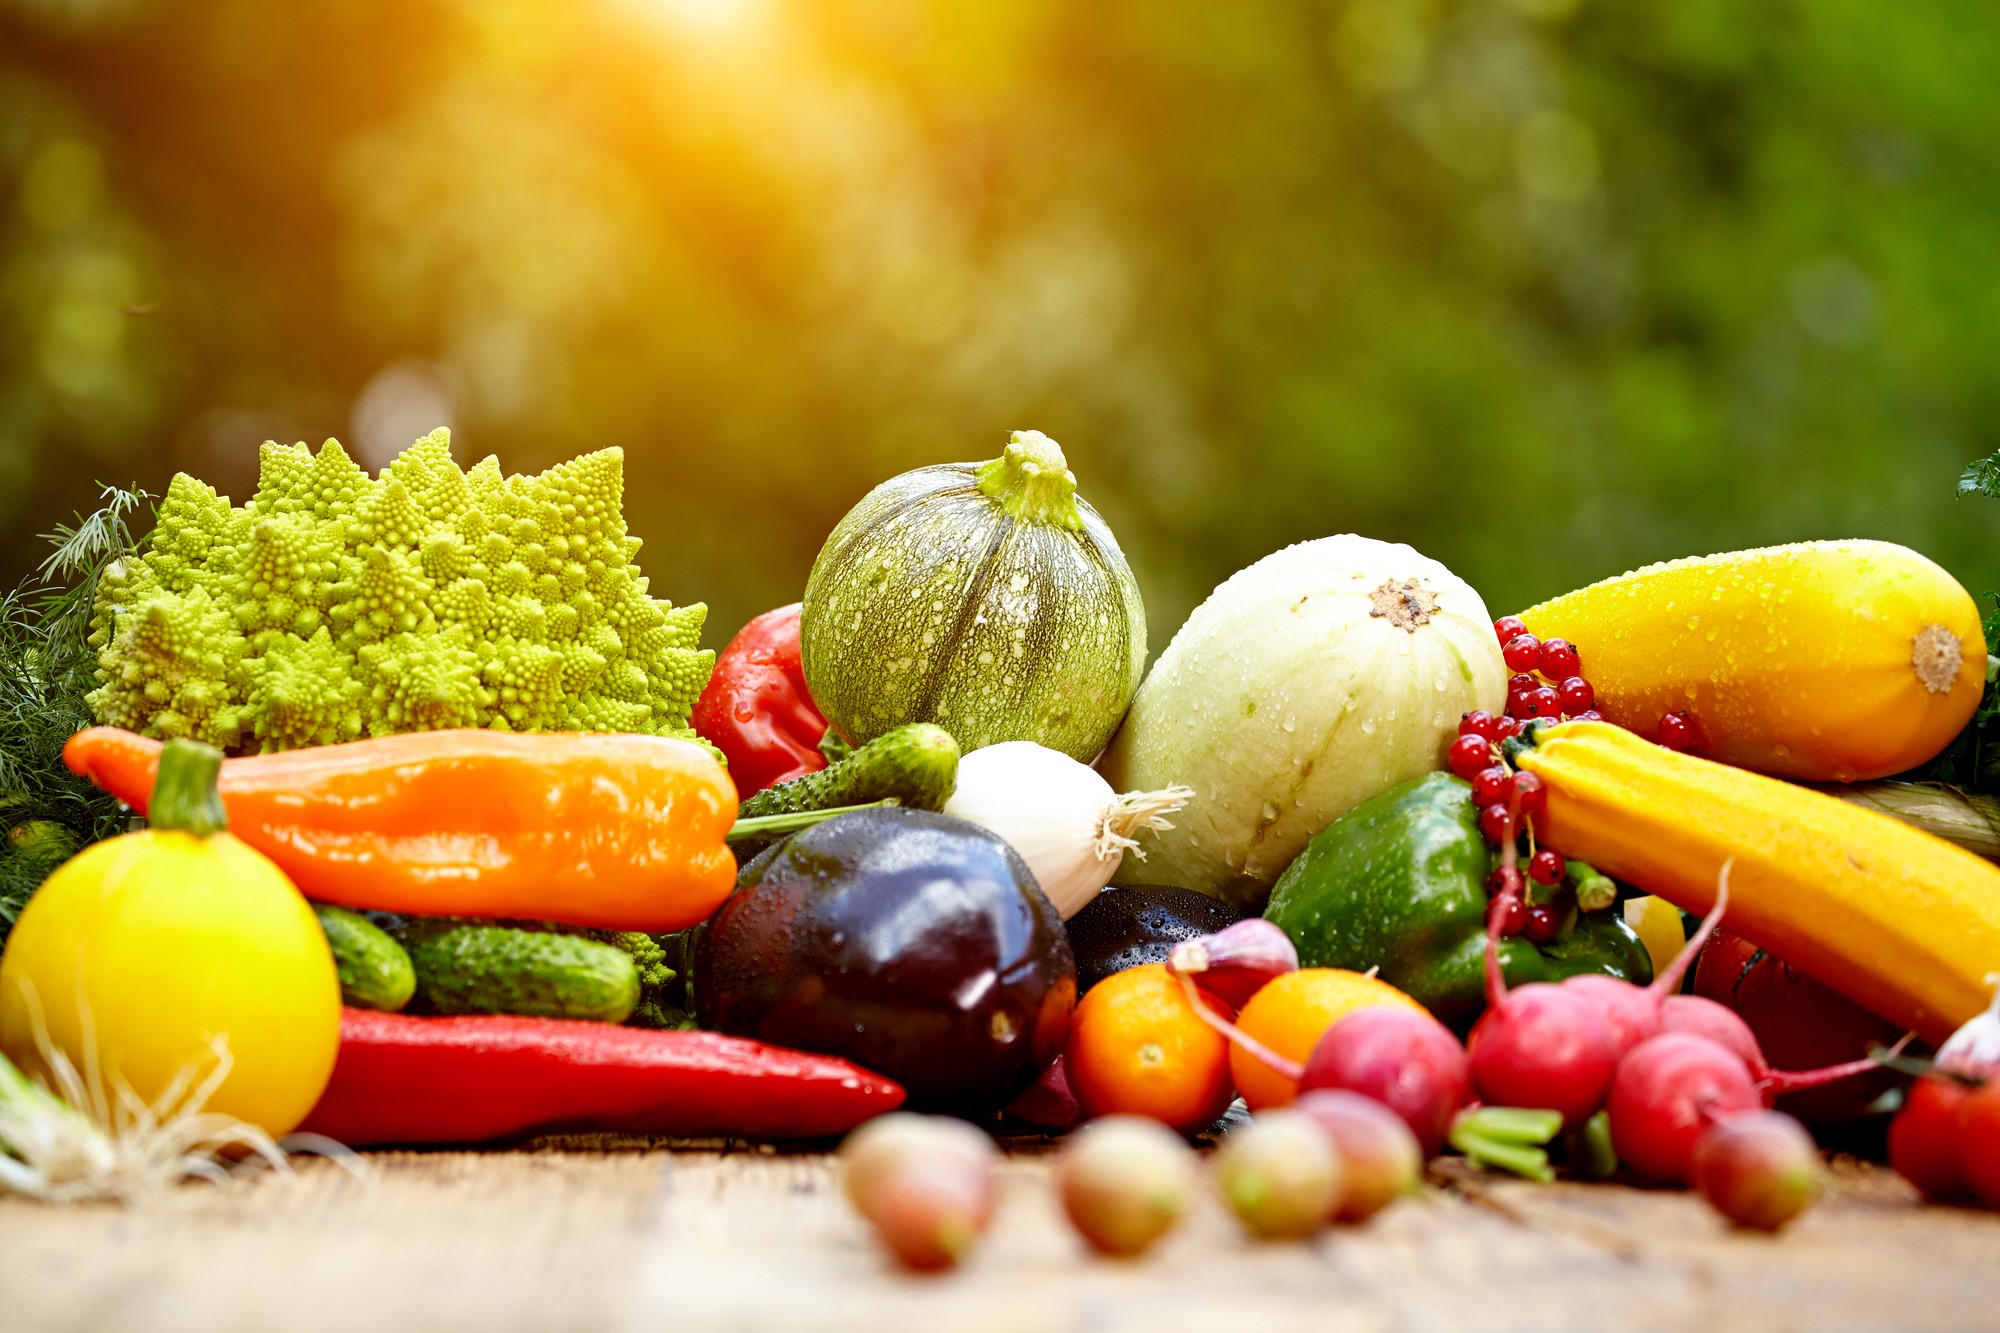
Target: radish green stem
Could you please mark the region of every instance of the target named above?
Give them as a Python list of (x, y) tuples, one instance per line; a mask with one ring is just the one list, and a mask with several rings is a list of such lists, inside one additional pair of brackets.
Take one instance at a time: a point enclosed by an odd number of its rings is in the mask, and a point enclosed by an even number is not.
[(1595, 1179), (1606, 1179), (1616, 1172), (1619, 1163), (1611, 1139), (1608, 1113), (1602, 1109), (1591, 1116), (1574, 1138), (1570, 1161), (1585, 1175)]
[(1652, 989), (1662, 996), (1677, 991), (1682, 977), (1719, 926), (1726, 910), (1729, 894), (1729, 880), (1734, 861), (1733, 856), (1725, 860), (1718, 874), (1716, 898), (1714, 904), (1697, 929), (1666, 969), (1654, 980)]
[(1459, 1114), (1451, 1127), (1448, 1142), (1472, 1161), (1546, 1183), (1554, 1178), (1543, 1146), (1561, 1129), (1562, 1116), (1556, 1111), (1528, 1108), (1482, 1107)]
[(1547, 1143), (1562, 1126), (1563, 1118), (1561, 1112), (1536, 1108), (1485, 1106), (1460, 1118), (1482, 1137), (1509, 1143), (1542, 1145)]
[(1483, 1107), (1461, 1113), (1454, 1121), (1448, 1136), (1449, 1143), (1473, 1162), (1546, 1183), (1555, 1179), (1542, 1146), (1559, 1131), (1563, 1117), (1555, 1111), (1521, 1108)]
[(1884, 1068), (1897, 1068), (1901, 1061), (1902, 1052), (1916, 1034), (1907, 1033), (1890, 1048), (1873, 1050), (1867, 1057), (1810, 1071), (1790, 1071), (1768, 1070), (1759, 1083), (1760, 1090), (1767, 1087), (1783, 1092), (1807, 1089)]

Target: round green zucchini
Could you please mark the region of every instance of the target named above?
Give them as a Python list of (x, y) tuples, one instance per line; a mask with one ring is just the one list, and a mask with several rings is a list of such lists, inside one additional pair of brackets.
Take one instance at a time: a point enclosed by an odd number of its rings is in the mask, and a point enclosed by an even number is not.
[(1038, 431), (1014, 432), (1002, 456), (989, 462), (936, 465), (904, 473), (875, 488), (836, 526), (815, 562), (804, 597), (801, 627), (803, 666), (812, 698), (829, 721), (857, 745), (914, 721), (934, 723), (952, 734), (963, 753), (1011, 739), (1033, 741), (1087, 762), (1102, 749), (1126, 712), (1147, 660), (1144, 609), (1136, 581), (1110, 529), (1079, 496), (1059, 446)]

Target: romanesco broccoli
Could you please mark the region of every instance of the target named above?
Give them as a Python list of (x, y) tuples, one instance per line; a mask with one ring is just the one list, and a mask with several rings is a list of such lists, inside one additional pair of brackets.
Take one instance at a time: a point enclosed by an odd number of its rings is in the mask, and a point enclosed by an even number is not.
[(463, 471), (452, 460), (446, 429), (420, 439), (373, 480), (331, 439), (321, 447), (263, 445), (259, 490), (242, 508), (185, 473), (173, 478), (147, 552), (107, 569), (99, 584), (91, 642), (98, 655), (97, 687), (87, 698), (98, 721), (162, 738), (191, 737), (234, 751), (272, 751), (407, 731), (447, 728), (624, 731), (692, 737), (687, 716), (713, 665), (713, 653), (697, 647), (707, 607), (650, 598), (622, 518), (622, 450), (587, 453), (534, 477), (503, 477), (493, 457)]
[(673, 1029), (692, 1027), (692, 1019), (685, 1009), (682, 988), (673, 984), (679, 976), (659, 938), (640, 932), (597, 930), (590, 932), (591, 937), (622, 950), (633, 959), (640, 982), (640, 999), (626, 1022), (634, 1026)]

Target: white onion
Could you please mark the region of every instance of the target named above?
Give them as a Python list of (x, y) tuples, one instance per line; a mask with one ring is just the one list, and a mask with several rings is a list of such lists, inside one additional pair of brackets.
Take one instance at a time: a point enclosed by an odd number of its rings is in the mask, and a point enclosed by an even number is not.
[(1108, 883), (1127, 849), (1144, 858), (1132, 834), (1141, 829), (1171, 829), (1164, 816), (1180, 809), (1194, 793), (1187, 786), (1118, 795), (1100, 773), (1068, 756), (1030, 741), (1010, 741), (978, 749), (960, 758), (955, 790), (943, 813), (981, 825), (1005, 839), (1027, 863), (1040, 886), (1066, 920), (1080, 910)]

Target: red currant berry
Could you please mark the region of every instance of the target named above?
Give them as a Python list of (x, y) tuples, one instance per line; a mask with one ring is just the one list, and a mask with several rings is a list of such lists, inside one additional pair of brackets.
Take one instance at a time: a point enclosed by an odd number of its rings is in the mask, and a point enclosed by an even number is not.
[(1500, 932), (1504, 937), (1521, 934), (1528, 924), (1530, 910), (1523, 895), (1513, 894), (1496, 900), (1496, 909), (1501, 913)]
[(1490, 896), (1497, 896), (1508, 891), (1520, 896), (1525, 893), (1525, 886), (1519, 868), (1496, 867), (1490, 872), (1486, 887)]
[(1524, 925), (1520, 933), (1531, 942), (1539, 944), (1554, 941), (1559, 929), (1560, 921), (1555, 912), (1545, 905), (1538, 905), (1528, 908)]
[(1591, 709), (1595, 703), (1594, 688), (1581, 676), (1570, 676), (1562, 681), (1558, 689), (1564, 712), (1573, 717)]
[(1547, 792), (1541, 781), (1535, 774), (1527, 772), (1516, 772), (1514, 779), (1514, 786), (1519, 799), (1522, 815), (1539, 815), (1546, 808)]
[(1508, 667), (1517, 672), (1532, 672), (1540, 663), (1540, 642), (1533, 634), (1521, 633), (1506, 642), (1503, 648), (1503, 657)]
[(1566, 860), (1562, 854), (1552, 849), (1545, 848), (1537, 851), (1530, 860), (1528, 874), (1536, 883), (1546, 886), (1553, 885), (1561, 881), (1566, 871)]
[(1596, 721), (1603, 721), (1601, 713), (1593, 708), (1575, 715), (1573, 720)]
[(1526, 632), (1526, 625), (1519, 617), (1507, 616), (1493, 621), (1493, 628), (1497, 638), (1503, 646), (1511, 640)]
[(1556, 689), (1546, 686), (1542, 686), (1528, 693), (1525, 701), (1532, 716), (1542, 718), (1555, 718), (1560, 716), (1563, 710), (1560, 695)]
[(1447, 764), (1454, 774), (1469, 781), (1473, 777), (1492, 764), (1491, 744), (1486, 738), (1476, 735), (1463, 735), (1454, 740), (1447, 750)]
[(1497, 845), (1504, 843), (1512, 834), (1512, 823), (1507, 804), (1498, 802), (1486, 806), (1480, 811), (1479, 822), (1481, 831), (1488, 841)]
[(1510, 795), (1512, 784), (1512, 772), (1503, 765), (1497, 764), (1481, 771), (1472, 778), (1474, 803), (1481, 807), (1496, 804), (1504, 805)]
[(1658, 740), (1661, 745), (1671, 750), (1684, 753), (1692, 752), (1697, 746), (1696, 722), (1691, 714), (1684, 712), (1669, 712), (1662, 717), (1658, 730)]
[(1539, 668), (1542, 674), (1552, 680), (1560, 680), (1577, 675), (1580, 669), (1580, 657), (1573, 645), (1561, 638), (1552, 638), (1541, 643), (1539, 650)]
[(1478, 736), (1490, 741), (1497, 739), (1497, 727), (1495, 717), (1487, 710), (1479, 709), (1464, 713), (1458, 727), (1459, 736)]
[(1512, 716), (1503, 716), (1496, 719), (1495, 730), (1496, 728), (1495, 742), (1503, 741), (1513, 734), (1517, 728), (1517, 720)]

